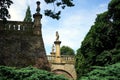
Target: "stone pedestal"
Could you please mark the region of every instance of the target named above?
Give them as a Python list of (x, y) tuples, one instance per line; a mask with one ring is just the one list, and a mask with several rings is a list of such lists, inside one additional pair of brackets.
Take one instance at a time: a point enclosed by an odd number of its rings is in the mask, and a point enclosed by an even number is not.
[(41, 26), (42, 28), (41, 21), (42, 15), (40, 13), (36, 13), (33, 15), (34, 21), (34, 28), (33, 33), (36, 35), (41, 35)]
[(61, 63), (60, 52), (60, 47), (61, 41), (56, 41), (54, 42), (56, 49), (55, 62), (57, 63)]
[(55, 56), (55, 52), (51, 52), (51, 54), (50, 52), (51, 56)]

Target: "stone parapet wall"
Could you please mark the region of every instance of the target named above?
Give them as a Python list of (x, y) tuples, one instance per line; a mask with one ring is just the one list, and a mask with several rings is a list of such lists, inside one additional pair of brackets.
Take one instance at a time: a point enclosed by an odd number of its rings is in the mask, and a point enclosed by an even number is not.
[(55, 58), (57, 57), (52, 55), (47, 55), (47, 58), (49, 62), (51, 65), (51, 71), (57, 74), (61, 74), (66, 76), (67, 77), (71, 80), (76, 80), (76, 73), (74, 65), (75, 63), (75, 56), (69, 55), (61, 55), (60, 58), (61, 62), (60, 63), (56, 62)]
[[(60, 58), (61, 62), (59, 63), (61, 63), (74, 64), (75, 62), (75, 56), (69, 55), (61, 55)], [(47, 58), (50, 63), (57, 63), (55, 60), (55, 56), (49, 55), (47, 55)]]
[(33, 27), (33, 22), (29, 22), (15, 21), (5, 21), (7, 22), (0, 21), (0, 30), (7, 30), (11, 31), (9, 30), (16, 31), (29, 31), (33, 30), (34, 26)]

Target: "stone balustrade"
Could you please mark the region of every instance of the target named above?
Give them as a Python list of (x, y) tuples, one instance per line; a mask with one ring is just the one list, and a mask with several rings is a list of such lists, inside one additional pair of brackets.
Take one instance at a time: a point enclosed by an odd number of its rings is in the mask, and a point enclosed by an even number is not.
[[(61, 55), (60, 60), (61, 60), (61, 64), (62, 63), (74, 64), (75, 62), (75, 56), (67, 55)], [(56, 63), (55, 60), (56, 57), (55, 56), (47, 55), (47, 58), (50, 63)]]
[(55, 63), (55, 56), (47, 55), (47, 58), (50, 63)]
[(0, 30), (8, 30), (21, 31), (29, 31), (33, 30), (33, 22), (29, 22), (15, 21), (8, 21), (6, 22), (0, 21)]
[(74, 64), (75, 62), (75, 56), (69, 55), (61, 55), (61, 62), (63, 63), (67, 63)]

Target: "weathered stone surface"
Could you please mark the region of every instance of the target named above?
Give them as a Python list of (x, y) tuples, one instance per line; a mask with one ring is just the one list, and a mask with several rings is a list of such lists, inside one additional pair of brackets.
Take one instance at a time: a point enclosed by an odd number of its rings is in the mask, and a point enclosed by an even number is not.
[(0, 30), (0, 65), (12, 66), (19, 67), (25, 67), (30, 65), (40, 68), (45, 69), (49, 69), (49, 65), (46, 57), (46, 54), (43, 41), (42, 36), (42, 34), (38, 36), (39, 35), (35, 35), (30, 32), (22, 31)]
[(59, 64), (61, 63), (53, 63), (55, 64), (51, 64), (51, 71), (57, 74), (62, 74), (69, 78), (71, 80), (76, 80), (76, 74), (74, 64), (69, 64), (63, 63)]
[(42, 27), (41, 21), (42, 15), (40, 13), (40, 3), (41, 2), (37, 1), (37, 8), (36, 11), (38, 12), (33, 15), (34, 21), (35, 22), (29, 22), (13, 21), (8, 21), (6, 22), (0, 21), (0, 65), (12, 66), (19, 67), (25, 67), (31, 65), (36, 67), (39, 68), (47, 70), (50, 68), (49, 65), (46, 55), (46, 54), (43, 41), (41, 29)]

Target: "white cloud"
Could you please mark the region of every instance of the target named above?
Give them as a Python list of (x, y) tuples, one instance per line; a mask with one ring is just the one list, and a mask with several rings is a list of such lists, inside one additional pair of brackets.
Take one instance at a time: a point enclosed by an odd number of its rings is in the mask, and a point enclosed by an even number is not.
[[(69, 46), (75, 50), (77, 50), (80, 46), (80, 45), (86, 34), (91, 26), (91, 24), (93, 24), (95, 16), (94, 15), (96, 14), (94, 14), (90, 16), (89, 15), (88, 13), (84, 13), (83, 11), (83, 13), (79, 11), (77, 11), (73, 13), (74, 15), (69, 16), (69, 15), (64, 18), (63, 18), (58, 22), (60, 23), (55, 22), (57, 23), (53, 22), (54, 25), (50, 26), (52, 25), (48, 25), (48, 27), (46, 28), (44, 28), (44, 32), (43, 36), (44, 38), (45, 44), (47, 51), (48, 55), (50, 52), (49, 52), (50, 50), (52, 45), (55, 40), (55, 32), (58, 31), (60, 36), (60, 40), (62, 41), (61, 46), (65, 45), (68, 46)], [(46, 27), (47, 25), (46, 26), (44, 25), (43, 27)], [(51, 22), (50, 20), (49, 22)]]
[[(89, 29), (91, 24), (93, 23), (93, 20), (90, 20), (91, 17), (90, 16), (88, 17), (89, 14), (84, 14), (86, 13), (83, 14), (79, 12), (75, 12), (73, 13), (74, 15), (67, 17), (69, 18), (64, 19), (62, 23), (61, 23), (63, 27), (59, 29), (61, 36), (61, 40), (63, 41), (62, 45), (66, 45), (69, 46), (75, 50), (77, 50), (80, 46), (81, 43)], [(94, 16), (90, 15), (92, 16), (92, 19), (94, 19)]]
[[(60, 35), (60, 40), (62, 41), (61, 46), (64, 45), (65, 45), (69, 46), (75, 50), (76, 50), (80, 47), (81, 43), (89, 30), (92, 25), (94, 25), (95, 17), (96, 19), (96, 14), (98, 14), (106, 10), (106, 7), (102, 8), (102, 10), (98, 10), (101, 8), (99, 6), (95, 8), (94, 9), (89, 11), (85, 10), (79, 10), (79, 11), (77, 10), (68, 14), (66, 12), (65, 16), (61, 16), (65, 18), (62, 18), (62, 20), (60, 20), (59, 24), (57, 24), (53, 22), (53, 24), (56, 24), (53, 26), (49, 26), (45, 32), (44, 32), (46, 35), (46, 37), (44, 37), (45, 44), (47, 47), (47, 51), (49, 54), (49, 50), (50, 50), (54, 40), (55, 40), (55, 31), (58, 31)], [(55, 25), (58, 26), (60, 26), (56, 28)]]
[(17, 20), (22, 21), (23, 19), (25, 14), (26, 8), (26, 2), (27, 4), (26, 0), (12, 0), (13, 2), (13, 3), (10, 8), (9, 11), (11, 16), (11, 20), (16, 20), (19, 21)]
[[(30, 5), (31, 11), (33, 15), (36, 11), (36, 5), (37, 7), (36, 2), (39, 0), (31, 0), (33, 1), (29, 0), (12, 0), (13, 2), (13, 3), (10, 7), (9, 11), (11, 15), (11, 19), (9, 20), (23, 21), (23, 20), (25, 16), (25, 15), (28, 5)], [(43, 3), (39, 6), (44, 9), (45, 8), (45, 4), (43, 0), (40, 2)]]
[(100, 4), (99, 7), (101, 8), (105, 8), (109, 5), (106, 3), (102, 4)]
[[(68, 10), (63, 11), (62, 14), (62, 18), (58, 21), (54, 20), (44, 17), (42, 19), (42, 32), (45, 45), (47, 53), (48, 54), (50, 53), (53, 42), (54, 44), (55, 38), (55, 32), (58, 31), (60, 36), (60, 40), (62, 41), (61, 46), (64, 45), (65, 45), (69, 46), (75, 50), (77, 50), (80, 46), (80, 45), (84, 38), (86, 34), (89, 30), (91, 26), (92, 24), (93, 26), (96, 16), (96, 14), (100, 13), (106, 10), (106, 8), (107, 4), (100, 4), (100, 5), (91, 10), (84, 10), (86, 9), (81, 10), (82, 8), (79, 9), (80, 6), (77, 7), (77, 9), (73, 7), (73, 12), (71, 9), (67, 11)], [(11, 19), (12, 20), (22, 21), (25, 15), (26, 9), (29, 4), (33, 15), (36, 11), (36, 1), (38, 0), (13, 0), (14, 4), (12, 4), (10, 9)], [(49, 8), (48, 5), (45, 5), (44, 0), (41, 0), (41, 10), (42, 8), (41, 12), (43, 13), (43, 11), (45, 8)], [(80, 4), (80, 1), (79, 2)]]

